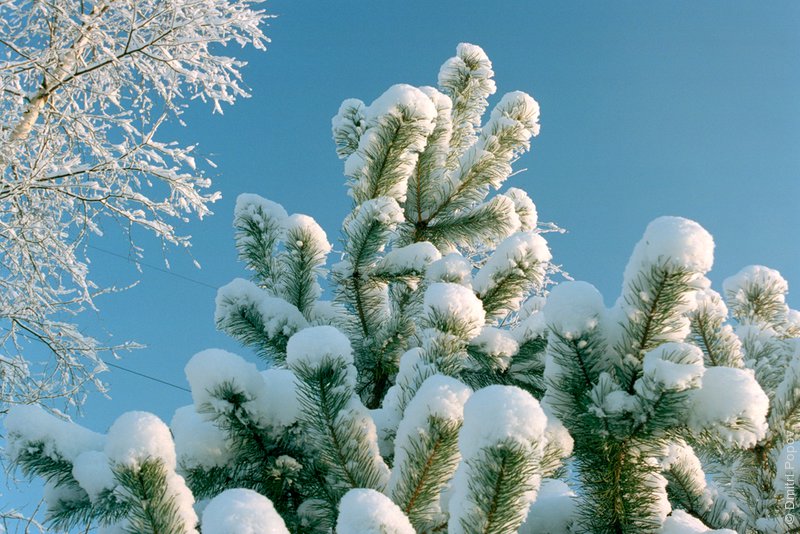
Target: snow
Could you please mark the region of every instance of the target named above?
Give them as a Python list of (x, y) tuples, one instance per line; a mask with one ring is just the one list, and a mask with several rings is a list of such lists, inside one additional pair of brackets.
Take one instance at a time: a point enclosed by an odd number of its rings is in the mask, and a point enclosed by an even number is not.
[(297, 382), (294, 373), (286, 369), (273, 368), (260, 372), (265, 385), (263, 398), (263, 402), (269, 409), (270, 425), (280, 427), (287, 427), (297, 422), (300, 416), (301, 408), (297, 393)]
[(725, 529), (712, 530), (705, 526), (701, 521), (682, 510), (674, 510), (670, 516), (665, 519), (661, 529), (660, 534), (697, 534), (711, 532), (722, 534), (735, 534), (735, 530)]
[(391, 452), (391, 444), (386, 439), (389, 434), (393, 434), (397, 428), (403, 415), (404, 408), (409, 400), (408, 395), (413, 395), (412, 386), (420, 371), (425, 365), (422, 360), (422, 349), (417, 347), (407, 351), (400, 357), (399, 369), (395, 380), (395, 384), (391, 386), (384, 397), (381, 410), (377, 412), (375, 422), (381, 437), (381, 451)]
[(547, 424), (547, 418), (538, 401), (525, 391), (515, 386), (493, 385), (481, 389), (472, 394), (464, 408), (464, 424), (459, 435), (459, 448), (466, 461), (477, 455), (482, 448), (492, 446), (509, 439), (520, 443), (529, 448), (533, 446), (537, 448), (543, 446), (544, 434)]
[(766, 435), (767, 427), (766, 417), (769, 406), (768, 398), (756, 380), (752, 370), (723, 367), (709, 367), (703, 376), (701, 387), (693, 392), (690, 424), (697, 430), (707, 430), (715, 433), (730, 444), (745, 448), (753, 446)]
[[(460, 43), (457, 47), (456, 56), (448, 59), (441, 67), (438, 76), (438, 84), (447, 95), (452, 96), (447, 89), (459, 86), (464, 78), (469, 75), (472, 79), (471, 86), (476, 93), (476, 97), (484, 99), (496, 91), (495, 82), (491, 79), (494, 75), (492, 68), (492, 63), (481, 47), (467, 43)], [(478, 113), (465, 118), (474, 124), (479, 124), (480, 114)]]
[(471, 290), (458, 284), (437, 282), (430, 285), (425, 292), (423, 303), (424, 314), (431, 318), (445, 318), (448, 322), (455, 321), (463, 331), (467, 340), (479, 334), (485, 322), (485, 313), (480, 300)]
[[(166, 477), (166, 491), (170, 496), (175, 505), (178, 519), (182, 521), (185, 527), (184, 532), (196, 532), (193, 527), (197, 524), (197, 517), (193, 507), (194, 498), (183, 478), (175, 473), (176, 463), (176, 454), (170, 430), (158, 417), (150, 413), (133, 411), (122, 414), (113, 424), (108, 433), (104, 451), (112, 465), (123, 466), (137, 470), (144, 461), (155, 460), (162, 462)], [(98, 485), (103, 482), (102, 479), (94, 482)]]
[(215, 321), (218, 325), (227, 320), (229, 315), (238, 313), (237, 311), (240, 307), (255, 308), (264, 324), (264, 333), (271, 338), (281, 334), (288, 336), (308, 326), (307, 321), (296, 307), (282, 299), (268, 296), (262, 289), (248, 280), (237, 278), (219, 289), (216, 296)]
[(472, 266), (469, 261), (457, 252), (453, 252), (432, 263), (427, 270), (426, 277), (429, 281), (436, 282), (445, 282), (458, 284), (467, 287), (471, 287), (472, 271)]
[(118, 417), (109, 429), (104, 450), (106, 455), (112, 463), (133, 467), (137, 467), (144, 461), (150, 459), (161, 460), (168, 470), (174, 470), (176, 466), (176, 457), (175, 448), (169, 428), (157, 416), (146, 412), (132, 411), (125, 413)]
[(215, 390), (224, 384), (233, 386), (244, 395), (247, 400), (243, 405), (246, 411), (257, 418), (261, 416), (262, 401), (266, 396), (266, 387), (262, 378), (254, 364), (248, 362), (236, 355), (221, 349), (207, 349), (193, 356), (185, 367), (185, 373), (190, 386), (195, 407), (202, 414), (211, 408), (214, 412), (231, 410), (232, 406), (225, 401), (214, 396)]
[(539, 104), (529, 95), (521, 91), (512, 91), (504, 95), (492, 111), (489, 119), (483, 128), (481, 138), (492, 136), (505, 129), (513, 131), (517, 134), (516, 141), (526, 147), (530, 137), (539, 135), (540, 128), (539, 121), (540, 111)]
[(412, 174), (420, 153), (424, 150), (427, 136), (433, 131), (437, 114), (436, 106), (426, 94), (417, 88), (406, 84), (399, 84), (391, 87), (363, 110), (367, 121), (367, 130), (360, 136), (358, 149), (347, 158), (344, 165), (345, 175), (352, 179), (352, 188), (350, 193), (357, 202), (362, 202), (373, 197), (375, 193), (372, 188), (376, 178), (366, 175), (376, 157), (381, 161), (386, 150), (386, 130), (379, 126), (385, 123), (393, 130), (393, 124), (386, 122), (386, 116), (392, 116), (406, 124), (414, 122), (414, 137), (404, 141), (403, 151), (394, 154), (394, 158), (386, 161), (393, 170), (392, 174), (396, 179), (391, 183), (383, 184), (381, 195), (393, 198), (400, 202), (405, 201), (408, 176)]
[(403, 210), (394, 198), (384, 196), (364, 201), (355, 207), (352, 213), (348, 215), (343, 224), (344, 233), (347, 235), (357, 235), (374, 222), (377, 222), (385, 226), (392, 227), (405, 220)]
[(287, 213), (281, 205), (255, 194), (244, 193), (237, 196), (236, 205), (234, 211), (234, 224), (238, 225), (242, 219), (247, 218), (256, 221), (262, 230), (266, 229), (273, 224), (277, 228), (283, 228), (288, 217)]
[[(659, 463), (663, 471), (674, 469), (677, 471), (682, 472), (684, 477), (691, 479), (693, 487), (706, 489), (707, 484), (705, 475), (702, 464), (691, 446), (687, 444), (682, 440), (678, 440), (667, 445), (665, 452), (661, 458), (659, 458)], [(705, 491), (701, 497), (704, 500), (696, 505), (709, 509), (714, 505), (711, 491)]]
[(419, 437), (428, 427), (428, 421), (430, 417), (453, 422), (462, 422), (464, 406), (472, 393), (470, 388), (454, 378), (438, 374), (427, 378), (422, 384), (415, 395), (405, 408), (404, 416), (397, 429), (395, 444), (394, 468), (391, 474), (387, 493), (392, 494), (394, 488), (402, 479), (406, 459), (415, 439)]
[[(492, 385), (477, 391), (470, 397), (464, 408), (464, 423), (459, 434), (458, 444), (462, 459), (453, 477), (450, 488), (443, 497), (442, 504), (447, 506), (450, 515), (448, 531), (452, 534), (461, 534), (465, 532), (463, 522), (470, 514), (474, 503), (470, 502), (470, 480), (478, 474), (472, 472), (475, 467), (474, 461), (483, 449), (512, 441), (518, 443), (532, 454), (539, 454), (545, 444), (546, 415), (536, 400), (527, 392), (514, 386)], [(540, 477), (537, 472), (529, 481), (532, 489), (524, 495), (519, 518), (520, 523), (524, 520), (530, 505), (536, 498)]]
[(340, 158), (346, 158), (351, 152), (353, 146), (357, 146), (360, 138), (365, 129), (364, 103), (360, 100), (351, 98), (343, 101), (336, 116), (333, 117), (331, 121), (333, 137), (337, 145), (337, 153)]
[(520, 220), (520, 230), (526, 232), (535, 230), (538, 222), (538, 213), (535, 205), (528, 195), (527, 192), (521, 189), (512, 187), (507, 190), (503, 195), (507, 197), (514, 203), (515, 210)]
[(647, 227), (643, 236), (636, 246), (626, 267), (624, 277), (626, 287), (640, 271), (645, 270), (651, 266), (661, 264), (671, 271), (686, 271), (693, 273), (705, 274), (711, 269), (713, 262), (714, 241), (711, 235), (698, 223), (681, 217), (663, 216), (652, 221)]
[(312, 326), (327, 325), (336, 325), (343, 324), (348, 320), (346, 311), (340, 303), (327, 300), (318, 300), (313, 303), (312, 307), (308, 312), (309, 321)]
[(709, 288), (695, 292), (696, 309), (699, 314), (705, 314), (711, 317), (725, 320), (728, 315), (728, 310), (721, 296), (715, 291)]
[(63, 459), (72, 462), (82, 453), (89, 450), (101, 450), (104, 445), (105, 438), (101, 435), (84, 428), (74, 423), (61, 420), (50, 414), (37, 405), (18, 405), (10, 408), (5, 420), (5, 424), (7, 444), (5, 452), (12, 458), (18, 457), (22, 452), (30, 446), (39, 443), (43, 444), (43, 454), (54, 460)]
[(574, 447), (574, 440), (562, 422), (557, 418), (548, 402), (547, 403), (544, 399), (539, 403), (547, 419), (547, 423), (544, 433), (548, 448), (556, 447), (561, 452), (560, 457), (565, 458), (571, 455)]
[(594, 330), (605, 312), (602, 296), (596, 288), (589, 283), (578, 281), (572, 281), (559, 284), (552, 289), (543, 308), (542, 312), (548, 325), (554, 330), (568, 339), (574, 339)]
[(670, 342), (661, 345), (645, 354), (643, 361), (643, 373), (659, 384), (663, 389), (676, 392), (697, 387), (705, 370), (702, 351), (696, 346), (684, 343), (674, 343)]
[(476, 348), (493, 359), (498, 370), (503, 370), (507, 369), (513, 356), (517, 354), (519, 350), (519, 344), (509, 331), (504, 329), (488, 326), (484, 326), (476, 337), (470, 340), (470, 345)]
[(784, 296), (788, 291), (788, 283), (781, 275), (779, 271), (760, 265), (752, 265), (744, 268), (736, 274), (723, 280), (723, 290), (729, 303), (733, 307), (737, 303), (741, 304), (747, 302), (747, 294), (755, 288), (761, 288), (768, 289), (769, 294), (774, 295), (778, 298), (780, 303), (784, 303)]
[[(592, 403), (588, 409), (598, 417), (604, 418), (610, 415), (614, 416), (626, 413), (637, 413), (641, 411), (641, 399), (635, 395), (632, 395), (622, 389), (608, 372), (600, 372), (596, 383), (592, 388), (589, 395)], [(551, 390), (547, 390), (546, 399), (550, 398)], [(545, 368), (545, 376), (549, 376), (549, 369)]]
[[(658, 518), (663, 522), (672, 510), (672, 507), (669, 500), (667, 490), (668, 481), (662, 474), (654, 470), (643, 474), (642, 481), (645, 486), (649, 488), (653, 496), (653, 500), (646, 504), (650, 515)], [(658, 466), (657, 460), (650, 458), (645, 458), (644, 462), (654, 467)]]
[(202, 418), (197, 412), (194, 405), (189, 405), (177, 409), (171, 421), (170, 427), (175, 444), (179, 467), (186, 470), (198, 467), (208, 469), (214, 467), (226, 465), (231, 458), (231, 454), (227, 444), (225, 434), (215, 424)]
[(578, 514), (576, 495), (564, 482), (556, 479), (543, 479), (536, 500), (530, 508), (526, 519), (518, 531), (519, 534), (569, 534), (571, 526), (576, 519)]
[(312, 217), (302, 214), (293, 214), (287, 218), (285, 223), (287, 238), (292, 235), (301, 236), (306, 236), (312, 243), (311, 247), (323, 254), (327, 254), (332, 248), (331, 244), (328, 242), (326, 233)]
[(336, 525), (336, 534), (416, 534), (410, 522), (401, 509), (386, 496), (372, 489), (352, 489), (344, 495), (339, 504), (339, 515)]
[(397, 84), (392, 86), (370, 104), (365, 110), (365, 115), (369, 121), (390, 113), (396, 113), (397, 108), (403, 108), (405, 113), (411, 118), (420, 119), (424, 121), (430, 121), (432, 130), (432, 121), (436, 120), (437, 112), (434, 103), (425, 93), (416, 87), (406, 84)]
[[(538, 264), (537, 271), (543, 277), (547, 262), (553, 259), (545, 239), (540, 235), (533, 232), (519, 232), (508, 237), (501, 242), (483, 266), (474, 277), (473, 286), (476, 292), (481, 295), (488, 293), (495, 285), (499, 279), (509, 274)], [(516, 311), (525, 295), (521, 294), (510, 302), (508, 310), (497, 312), (500, 316), (510, 311)]]
[(81, 487), (85, 490), (92, 501), (96, 500), (99, 495), (103, 490), (112, 489), (117, 485), (113, 472), (109, 464), (109, 459), (103, 452), (92, 450), (80, 454), (73, 462), (72, 475)]
[(225, 490), (210, 501), (203, 511), (202, 520), (202, 530), (204, 534), (288, 534), (289, 530), (269, 499), (252, 490), (239, 488)]
[(428, 242), (418, 242), (407, 246), (393, 249), (384, 257), (377, 269), (382, 272), (390, 274), (400, 274), (408, 271), (412, 271), (418, 273), (423, 273), (429, 264), (440, 259), (441, 255), (434, 245)]
[(328, 326), (317, 326), (304, 329), (290, 338), (287, 347), (287, 366), (294, 367), (305, 365), (312, 367), (317, 367), (326, 359), (338, 360), (341, 365), (351, 366), (353, 362), (353, 354), (349, 339), (340, 331), (334, 327)]
[(544, 313), (537, 312), (530, 315), (518, 323), (510, 332), (519, 345), (521, 345), (526, 342), (537, 338), (546, 336), (548, 329)]

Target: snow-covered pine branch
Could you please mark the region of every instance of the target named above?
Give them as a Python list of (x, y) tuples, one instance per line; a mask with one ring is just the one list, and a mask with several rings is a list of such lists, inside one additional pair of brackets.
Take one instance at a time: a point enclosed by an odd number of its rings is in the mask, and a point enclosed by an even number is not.
[[(180, 121), (187, 101), (195, 98), (212, 103), (214, 111), (222, 112), (222, 105), (249, 96), (241, 80), (242, 61), (217, 52), (230, 43), (264, 49), (267, 40), (260, 27), (268, 15), (251, 0), (123, 0), (119, 1), (13, 0), (0, 3), (0, 200), (4, 206), (0, 218), (0, 324), (4, 357), (0, 361), (0, 409), (8, 404), (41, 402), (60, 397), (80, 403), (85, 385), (105, 388), (95, 375), (105, 370), (98, 353), (133, 346), (105, 347), (102, 342), (82, 334), (69, 318), (94, 305), (92, 298), (105, 291), (91, 280), (86, 243), (90, 235), (102, 235), (105, 222), (113, 222), (126, 233), (136, 226), (149, 230), (165, 243), (188, 246), (190, 241), (173, 226), (193, 214), (203, 218), (220, 194), (206, 191), (211, 185), (199, 162), (196, 147), (162, 139), (159, 131), (167, 121)], [(32, 339), (52, 354), (45, 364), (32, 364), (23, 345)], [(135, 243), (132, 252), (142, 255)]]
[[(488, 197), (511, 174), (511, 164), (538, 131), (538, 104), (522, 92), (504, 96), (482, 128), (481, 117), (495, 88), (490, 61), (478, 46), (462, 44), (440, 72), (439, 89), (394, 86), (370, 105), (347, 99), (331, 123), (337, 154), (343, 159), (353, 206), (342, 227), (342, 259), (331, 267), (328, 283), (334, 302), (320, 300), (330, 243), (311, 217), (287, 214), (285, 208), (255, 195), (240, 195), (234, 217), (238, 254), (253, 280), (235, 279), (217, 293), (215, 324), (269, 363), (266, 372), (230, 353), (216, 349), (195, 354), (186, 367), (194, 404), (178, 409), (172, 421), (176, 461), (154, 452), (160, 475), (152, 483), (182, 496), (175, 503), (188, 502), (178, 478), (192, 491), (202, 532), (266, 532), (401, 534), (425, 532), (564, 534), (571, 532), (630, 533), (789, 532), (782, 510), (793, 474), (787, 466), (800, 423), (800, 350), (797, 313), (785, 306), (786, 283), (773, 270), (751, 266), (724, 284), (727, 307), (705, 276), (712, 264), (713, 239), (698, 223), (677, 217), (659, 217), (648, 226), (625, 269), (621, 296), (610, 310), (597, 290), (586, 282), (563, 282), (545, 295), (551, 258), (532, 200), (518, 188)], [(136, 492), (110, 517), (115, 492), (125, 492), (126, 479), (107, 477), (117, 466), (104, 450), (103, 437), (57, 420), (25, 429), (25, 410), (12, 412), (10, 431), (14, 460), (26, 472), (52, 481), (48, 497), (51, 525), (107, 526), (137, 519), (152, 502)], [(98, 477), (86, 476), (76, 458), (96, 458)], [(165, 435), (154, 422), (142, 430), (161, 437)], [(143, 421), (141, 413), (122, 421)]]

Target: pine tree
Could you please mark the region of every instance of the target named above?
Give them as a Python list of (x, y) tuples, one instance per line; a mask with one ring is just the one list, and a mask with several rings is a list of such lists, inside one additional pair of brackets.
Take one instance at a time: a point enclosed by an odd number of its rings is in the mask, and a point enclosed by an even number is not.
[[(481, 118), (495, 89), (491, 64), (481, 48), (463, 43), (439, 71), (439, 88), (396, 85), (370, 104), (346, 99), (332, 123), (337, 152), (344, 160), (352, 208), (342, 227), (342, 259), (326, 270), (331, 244), (315, 221), (256, 195), (240, 195), (234, 216), (236, 246), (252, 279), (237, 279), (218, 290), (215, 324), (269, 363), (265, 372), (232, 353), (213, 349), (196, 354), (185, 367), (194, 403), (175, 412), (170, 433), (149, 415), (124, 414), (105, 438), (38, 411), (15, 411), (6, 421), (12, 456), (23, 471), (48, 481), (48, 517), (54, 530), (81, 524), (134, 532), (273, 532), (410, 533), (707, 532), (709, 527), (772, 532), (779, 525), (778, 512), (788, 499), (775, 498), (797, 427), (798, 315), (784, 306), (785, 281), (763, 267), (746, 270), (725, 287), (738, 328), (727, 325), (727, 311), (705, 276), (712, 266), (713, 239), (698, 223), (675, 217), (658, 218), (648, 227), (625, 269), (622, 295), (610, 310), (589, 283), (565, 282), (544, 293), (555, 269), (533, 201), (519, 188), (491, 196), (512, 173), (511, 165), (538, 133), (538, 104), (520, 91), (504, 95), (481, 127)], [(332, 301), (322, 300), (321, 278), (327, 275)]]

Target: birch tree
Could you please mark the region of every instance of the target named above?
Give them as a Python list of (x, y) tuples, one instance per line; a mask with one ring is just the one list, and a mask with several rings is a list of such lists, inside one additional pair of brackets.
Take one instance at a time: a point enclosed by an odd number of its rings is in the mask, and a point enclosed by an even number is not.
[[(87, 236), (103, 234), (104, 221), (115, 222), (128, 234), (136, 227), (147, 229), (164, 243), (187, 247), (190, 241), (177, 230), (174, 223), (210, 214), (209, 204), (219, 198), (202, 169), (214, 163), (196, 160), (195, 147), (163, 139), (158, 133), (168, 121), (179, 121), (188, 101), (197, 98), (212, 105), (215, 112), (249, 94), (240, 79), (244, 62), (218, 52), (229, 43), (263, 49), (268, 41), (260, 27), (267, 15), (248, 0), (1, 0), (0, 9), (0, 269), (0, 411), (11, 404), (44, 402), (47, 398), (64, 398), (75, 403), (88, 384), (103, 389), (96, 375), (105, 368), (98, 354), (110, 348), (80, 332), (74, 316), (93, 305), (94, 298), (108, 288), (99, 287), (90, 277)], [(141, 248), (132, 242), (131, 251), (141, 256)]]

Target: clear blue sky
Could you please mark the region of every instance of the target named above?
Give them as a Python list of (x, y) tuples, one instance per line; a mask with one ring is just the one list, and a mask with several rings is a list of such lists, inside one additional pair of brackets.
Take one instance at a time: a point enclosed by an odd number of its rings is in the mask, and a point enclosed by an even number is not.
[[(716, 237), (716, 261), (711, 277), (718, 291), (722, 280), (747, 264), (760, 263), (780, 270), (795, 290), (789, 303), (800, 308), (800, 242), (796, 225), (800, 193), (800, 2), (696, 2), (374, 1), (310, 2), (275, 0), (264, 7), (276, 16), (267, 32), (274, 41), (266, 53), (245, 52), (245, 78), (254, 95), (218, 116), (197, 101), (185, 118), (190, 125), (170, 132), (186, 144), (195, 142), (217, 162), (215, 185), (225, 196), (215, 207), (215, 216), (185, 228), (194, 238), (193, 256), (204, 266), (199, 272), (182, 252), (169, 254), (173, 272), (215, 287), (245, 273), (235, 258), (231, 225), (233, 203), (240, 192), (253, 192), (282, 203), (288, 211), (314, 215), (335, 243), (342, 218), (350, 207), (343, 185), (342, 164), (336, 157), (329, 124), (343, 98), (356, 97), (369, 102), (394, 83), (434, 86), (439, 67), (462, 40), (482, 46), (494, 63), (498, 91), (491, 104), (507, 91), (524, 90), (542, 105), (541, 133), (516, 167), (527, 169), (506, 184), (526, 189), (536, 203), (541, 220), (555, 222), (569, 233), (549, 236), (556, 261), (576, 278), (596, 284), (610, 305), (617, 296), (626, 259), (649, 221), (660, 215), (681, 215), (698, 221)], [(101, 313), (85, 321), (95, 333), (107, 329), (118, 339), (132, 339), (148, 345), (119, 362), (127, 367), (184, 386), (183, 366), (194, 353), (211, 346), (247, 353), (213, 328), (214, 289), (145, 267), (140, 274), (122, 259), (95, 251), (94, 272), (99, 281), (140, 282), (136, 288), (98, 300)], [(190, 403), (190, 394), (115, 370), (108, 375), (112, 401), (94, 394), (86, 405), (84, 424), (103, 432), (124, 410), (150, 410), (168, 421), (176, 407)], [(126, 255), (123, 242), (96, 240), (94, 245)], [(147, 249), (147, 264), (164, 265), (157, 243)]]

